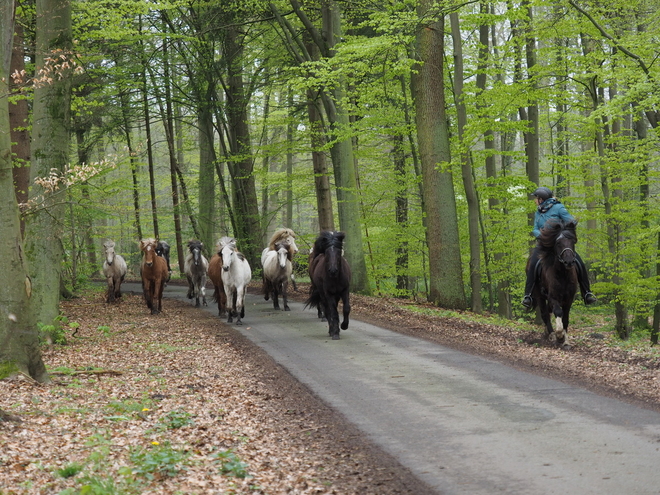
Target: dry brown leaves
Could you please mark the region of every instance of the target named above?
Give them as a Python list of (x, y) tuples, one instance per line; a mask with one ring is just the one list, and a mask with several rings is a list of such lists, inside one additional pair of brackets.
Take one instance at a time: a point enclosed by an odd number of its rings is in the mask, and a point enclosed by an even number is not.
[[(372, 446), (351, 425), (347, 425), (251, 344), (213, 315), (167, 299), (163, 315), (150, 316), (140, 295), (126, 295), (117, 306), (106, 305), (101, 294), (62, 303), (63, 314), (81, 326), (68, 344), (44, 351), (44, 360), (52, 374), (53, 383), (41, 386), (27, 379), (0, 380), (0, 409), (21, 421), (0, 421), (0, 494), (79, 493), (81, 486), (95, 486), (97, 493), (164, 493), (377, 494), (425, 493), (424, 487), (395, 461)], [(540, 339), (540, 330), (527, 332), (501, 326), (422, 314), (403, 308), (401, 300), (351, 296), (354, 317), (537, 372), (660, 409), (660, 366), (656, 354), (623, 350), (590, 331), (573, 330), (573, 350), (562, 352)], [(82, 471), (66, 479), (59, 470), (78, 464)], [(301, 300), (306, 292), (304, 285), (290, 298)], [(250, 476), (238, 477), (244, 468)]]
[[(93, 494), (234, 493), (304, 494), (325, 493), (410, 493), (399, 480), (396, 463), (377, 465), (377, 457), (356, 440), (356, 432), (335, 423), (321, 404), (288, 376), (240, 339), (236, 332), (220, 323), (219, 318), (182, 303), (166, 300), (163, 314), (151, 317), (140, 295), (125, 295), (117, 306), (105, 305), (102, 295), (65, 302), (62, 308), (69, 321), (81, 324), (67, 345), (44, 351), (44, 360), (52, 374), (52, 384), (40, 385), (28, 379), (15, 378), (0, 381), (0, 409), (23, 421), (0, 421), (0, 494), (80, 493), (82, 486), (94, 487)], [(391, 480), (386, 488), (383, 480)]]

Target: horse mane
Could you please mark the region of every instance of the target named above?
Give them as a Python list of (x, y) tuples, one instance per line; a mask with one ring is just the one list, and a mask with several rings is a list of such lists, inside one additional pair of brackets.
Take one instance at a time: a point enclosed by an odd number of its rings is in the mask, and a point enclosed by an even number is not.
[(224, 236), (218, 240), (216, 244), (216, 252), (220, 253), (224, 247), (224, 246), (228, 245), (232, 246), (233, 249), (236, 250), (236, 244), (237, 242), (235, 238), (227, 236)]
[(106, 240), (103, 244), (104, 248), (108, 249), (109, 248), (114, 248), (115, 246), (115, 242), (111, 240)]
[(156, 239), (154, 238), (145, 238), (140, 241), (140, 248), (143, 252), (145, 250), (147, 246), (151, 245), (155, 248), (153, 249), (155, 250), (157, 243)]
[(571, 239), (577, 244), (577, 236), (576, 232), (577, 222), (575, 221), (564, 222), (557, 220), (550, 220), (541, 231), (541, 234), (538, 239), (540, 247), (545, 251), (551, 251), (554, 247), (555, 243), (559, 236), (563, 234), (566, 237)]
[(188, 247), (190, 251), (191, 253), (195, 247), (201, 249), (203, 248), (203, 244), (201, 241), (197, 240), (190, 240), (188, 243)]
[(317, 238), (314, 244), (313, 249), (314, 258), (315, 257), (325, 252), (328, 248), (333, 247), (340, 249), (344, 248), (343, 247), (343, 241), (345, 237), (345, 232), (329, 231), (323, 231)]
[(275, 250), (275, 245), (278, 240), (284, 240), (290, 237), (296, 239), (296, 234), (292, 229), (288, 228), (278, 228), (273, 234), (270, 239), (269, 244), (269, 249)]

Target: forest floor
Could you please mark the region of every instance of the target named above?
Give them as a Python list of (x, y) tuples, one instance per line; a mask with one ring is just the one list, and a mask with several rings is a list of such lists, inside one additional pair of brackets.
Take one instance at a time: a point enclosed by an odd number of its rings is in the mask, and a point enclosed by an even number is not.
[[(0, 420), (0, 494), (195, 494), (267, 493), (272, 494), (421, 494), (431, 492), (395, 460), (371, 444), (357, 429), (333, 412), (260, 350), (214, 315), (180, 302), (167, 299), (162, 315), (150, 316), (140, 295), (125, 294), (120, 303), (108, 306), (100, 292), (61, 303), (67, 344), (44, 347), (43, 356), (53, 382), (40, 385), (25, 377), (0, 380), (0, 409), (11, 415), (8, 421)], [(541, 329), (528, 321), (506, 322), (484, 316), (444, 311), (426, 304), (403, 300), (352, 295), (352, 317), (568, 382), (660, 411), (660, 352), (641, 338), (623, 344), (615, 339), (606, 307), (586, 308), (577, 302), (570, 351), (560, 350), (542, 339)], [(289, 297), (303, 300), (305, 286)]]

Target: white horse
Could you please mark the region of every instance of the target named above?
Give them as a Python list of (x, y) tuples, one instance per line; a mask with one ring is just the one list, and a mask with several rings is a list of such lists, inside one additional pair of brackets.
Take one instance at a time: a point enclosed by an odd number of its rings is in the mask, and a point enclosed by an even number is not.
[(108, 288), (106, 302), (110, 303), (121, 297), (120, 287), (127, 273), (127, 265), (123, 257), (115, 253), (115, 243), (110, 239), (103, 243), (105, 260), (103, 264), (103, 272), (107, 280)]
[[(296, 234), (291, 228), (278, 228), (272, 235), (270, 239), (268, 248), (271, 250), (275, 250), (276, 243), (282, 241), (287, 242), (289, 247), (288, 258), (293, 264), (293, 258), (298, 252), (298, 248), (295, 242)], [(292, 270), (290, 277), (293, 285), (294, 291), (297, 291), (295, 277)], [(263, 267), (263, 260), (262, 265)]]
[(236, 249), (235, 240), (224, 244), (220, 252), (222, 259), (222, 280), (227, 299), (228, 324), (233, 322), (233, 316), (237, 316), (236, 325), (242, 325), (241, 319), (245, 316), (244, 305), (244, 299), (248, 285), (251, 279), (251, 269), (245, 256)]
[(264, 297), (267, 301), (272, 293), (273, 305), (274, 309), (280, 309), (278, 295), (282, 295), (284, 311), (290, 311), (287, 299), (287, 293), (288, 281), (292, 274), (292, 264), (289, 258), (289, 245), (287, 241), (279, 241), (275, 243), (275, 249), (266, 248), (263, 250), (261, 259), (263, 270), (263, 287)]
[(187, 296), (190, 299), (195, 298), (195, 307), (200, 307), (200, 293), (202, 297), (203, 305), (207, 306), (205, 295), (205, 288), (207, 277), (207, 272), (209, 263), (202, 253), (203, 243), (197, 240), (192, 240), (188, 242), (189, 252), (185, 258), (184, 267), (184, 271), (189, 284), (189, 290)]

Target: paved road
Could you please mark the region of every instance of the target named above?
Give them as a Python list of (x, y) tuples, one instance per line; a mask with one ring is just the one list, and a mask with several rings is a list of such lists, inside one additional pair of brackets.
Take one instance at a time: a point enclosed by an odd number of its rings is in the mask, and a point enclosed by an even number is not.
[[(364, 431), (377, 444), (396, 457), (422, 480), (444, 494), (660, 494), (660, 414), (595, 394), (586, 390), (517, 370), (498, 363), (354, 320), (338, 342), (328, 339), (326, 324), (317, 319), (315, 310), (304, 310), (301, 303), (290, 303), (291, 312), (276, 311), (261, 297), (248, 295), (244, 325), (235, 328), (269, 353), (274, 359), (325, 401)], [(165, 297), (182, 297), (185, 288), (168, 286)], [(211, 305), (208, 310), (218, 313)]]

